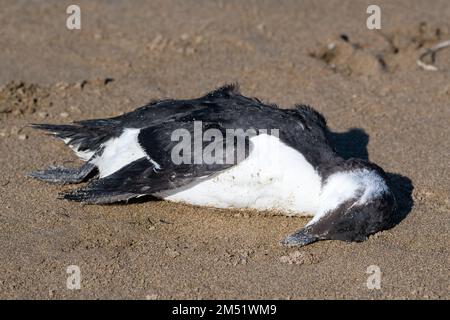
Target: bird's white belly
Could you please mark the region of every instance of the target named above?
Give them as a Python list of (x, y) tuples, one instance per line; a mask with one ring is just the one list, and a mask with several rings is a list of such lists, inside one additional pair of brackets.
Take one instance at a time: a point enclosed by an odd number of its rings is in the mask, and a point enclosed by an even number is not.
[(321, 179), (310, 163), (296, 150), (284, 144), (276, 137), (264, 134), (251, 138), (254, 147), (248, 158), (237, 165), (206, 179), (181, 188), (163, 192), (157, 195), (169, 201), (183, 202), (195, 205), (223, 208), (250, 208), (260, 210), (273, 210), (289, 215), (314, 215), (318, 206), (321, 187)]

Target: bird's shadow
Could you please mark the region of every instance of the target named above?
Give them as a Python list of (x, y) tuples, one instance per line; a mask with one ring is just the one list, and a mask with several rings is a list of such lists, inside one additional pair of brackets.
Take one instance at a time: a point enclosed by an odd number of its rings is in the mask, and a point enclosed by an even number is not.
[[(345, 159), (354, 158), (358, 158), (369, 161), (369, 157), (367, 147), (369, 140), (369, 136), (363, 129), (357, 128), (353, 128), (348, 131), (343, 133), (331, 132), (329, 134), (329, 138), (338, 155)], [(411, 179), (398, 173), (394, 173), (386, 172), (388, 183), (397, 201), (397, 211), (392, 222), (392, 227), (401, 222), (411, 211), (414, 204), (412, 193), (414, 188)]]

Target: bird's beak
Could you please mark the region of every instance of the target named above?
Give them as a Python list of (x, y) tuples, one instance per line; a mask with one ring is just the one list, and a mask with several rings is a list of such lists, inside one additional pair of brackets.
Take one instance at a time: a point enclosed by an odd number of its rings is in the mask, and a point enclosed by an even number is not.
[(303, 228), (288, 236), (280, 242), (281, 244), (282, 245), (290, 247), (295, 246), (305, 246), (314, 242), (318, 241), (320, 239), (316, 236), (312, 235), (308, 233), (309, 229), (305, 228)]

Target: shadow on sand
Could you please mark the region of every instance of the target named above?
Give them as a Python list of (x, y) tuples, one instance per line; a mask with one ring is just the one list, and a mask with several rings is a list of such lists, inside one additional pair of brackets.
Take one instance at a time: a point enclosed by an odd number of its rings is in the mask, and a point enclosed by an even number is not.
[[(363, 129), (357, 128), (353, 128), (346, 132), (340, 133), (331, 132), (329, 137), (337, 153), (344, 159), (352, 158), (359, 158), (369, 161), (367, 147), (369, 140), (369, 136)], [(396, 198), (398, 208), (391, 227), (393, 227), (402, 221), (410, 212), (413, 206), (414, 202), (412, 197), (412, 193), (414, 188), (411, 180), (407, 177), (397, 173), (392, 173), (386, 172), (389, 185)]]

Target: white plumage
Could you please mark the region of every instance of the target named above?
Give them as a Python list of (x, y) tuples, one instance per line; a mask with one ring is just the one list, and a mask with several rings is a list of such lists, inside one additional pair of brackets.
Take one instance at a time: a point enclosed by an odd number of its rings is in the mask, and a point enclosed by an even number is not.
[(92, 163), (98, 167), (100, 179), (101, 178), (105, 177), (115, 172), (134, 161), (147, 156), (138, 142), (138, 136), (141, 129), (133, 129), (127, 128), (119, 137), (110, 139), (101, 146), (104, 148), (103, 152), (100, 156), (93, 159)]
[(321, 178), (314, 169), (305, 159), (301, 153), (281, 142), (277, 137), (265, 134), (261, 134), (250, 139), (253, 146), (252, 151), (248, 158), (237, 165), (204, 180), (181, 188), (159, 193), (159, 196), (167, 200), (205, 206), (224, 208), (249, 208), (261, 210), (275, 210), (290, 215), (313, 215), (317, 210), (321, 185)]

